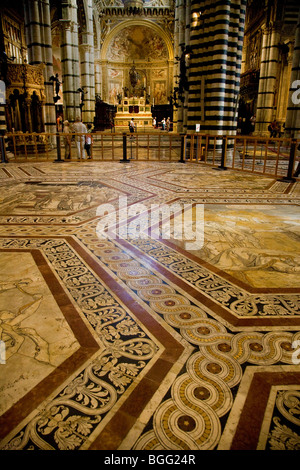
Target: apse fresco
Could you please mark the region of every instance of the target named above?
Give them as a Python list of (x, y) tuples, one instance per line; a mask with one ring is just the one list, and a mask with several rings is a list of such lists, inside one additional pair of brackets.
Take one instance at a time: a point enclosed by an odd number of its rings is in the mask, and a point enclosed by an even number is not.
[(167, 48), (162, 38), (157, 35), (152, 29), (144, 26), (131, 26), (121, 30), (114, 38), (110, 44), (108, 50), (107, 59), (113, 61), (142, 60), (168, 60), (168, 53)]

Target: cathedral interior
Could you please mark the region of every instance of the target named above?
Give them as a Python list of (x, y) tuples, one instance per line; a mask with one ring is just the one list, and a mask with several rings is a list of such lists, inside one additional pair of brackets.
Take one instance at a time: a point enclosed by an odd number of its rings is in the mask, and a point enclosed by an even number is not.
[[(0, 450), (75, 450), (163, 452), (185, 454), (201, 451), (300, 450), (300, 216), (300, 156), (300, 8), (297, 0), (63, 0), (1, 1), (0, 12), (1, 69), (0, 96), (1, 185), (0, 204)], [(76, 157), (88, 128), (91, 134), (92, 156)], [(74, 127), (78, 120), (86, 127), (67, 140), (67, 122)], [(135, 133), (129, 133), (128, 122), (134, 117)], [(65, 149), (71, 148), (71, 157), (65, 157)]]

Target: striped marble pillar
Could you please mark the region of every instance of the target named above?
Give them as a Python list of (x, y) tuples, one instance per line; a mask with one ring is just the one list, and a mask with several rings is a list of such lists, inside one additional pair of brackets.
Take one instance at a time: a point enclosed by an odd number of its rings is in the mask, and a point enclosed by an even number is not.
[(295, 37), (295, 41), (293, 55), (292, 69), (291, 74), (289, 95), (288, 104), (285, 127), (286, 133), (288, 137), (300, 139), (300, 11), (299, 13)]
[(71, 0), (68, 2), (64, 2), (62, 6), (62, 19), (60, 20), (61, 32), (61, 54), (63, 82), (63, 95), (64, 117), (71, 122), (74, 122), (77, 115), (80, 115), (80, 93), (77, 91), (80, 86), (78, 40), (77, 7), (75, 0)]
[(268, 135), (268, 126), (276, 116), (275, 102), (274, 102), (278, 70), (279, 56), (279, 51), (278, 46), (280, 42), (280, 33), (275, 24), (263, 29), (263, 34), (261, 60), (259, 84), (256, 113), (256, 134), (263, 135)]
[[(81, 85), (84, 86), (87, 93), (85, 98), (82, 116), (85, 123), (92, 123), (95, 115), (95, 55), (94, 32), (94, 25), (93, 0), (87, 0), (86, 5), (86, 30), (83, 34), (83, 38), (84, 44), (80, 47), (84, 48), (84, 62), (81, 61)], [(81, 50), (80, 52), (81, 56), (83, 55)]]
[[(189, 32), (190, 34), (189, 23), (190, 0), (176, 0), (175, 11), (175, 28), (174, 47), (175, 57), (182, 57), (182, 51), (186, 46), (189, 41)], [(182, 101), (178, 99), (178, 108), (176, 114), (176, 122), (177, 132), (182, 132), (186, 129), (187, 115), (186, 102), (185, 104), (186, 95), (185, 91), (182, 96), (183, 97)], [(174, 69), (174, 84), (179, 83), (180, 79), (179, 77), (180, 73), (180, 63), (178, 62)]]
[(6, 95), (6, 85), (4, 81), (2, 79), (0, 84), (1, 90), (1, 94), (0, 113), (0, 139), (2, 135), (3, 136), (4, 136), (7, 130), (6, 119), (5, 109)]
[(102, 74), (101, 65), (100, 54), (98, 50), (96, 53), (96, 56), (99, 57), (95, 59), (95, 95), (102, 96)]
[(1, 104), (0, 105), (0, 135), (4, 135), (7, 129), (6, 124), (5, 109), (5, 105)]
[[(180, 44), (183, 43), (183, 37), (184, 25), (183, 20), (184, 4), (184, 0), (176, 0), (175, 9), (174, 35), (174, 57), (180, 57)], [(182, 107), (180, 102), (178, 102), (178, 108), (174, 108), (176, 109), (174, 121), (174, 128), (177, 132), (181, 132), (182, 130), (183, 117), (182, 116)], [(179, 65), (175, 63), (174, 66), (174, 87), (178, 87), (179, 77), (178, 79), (179, 73)]]
[[(192, 1), (188, 0), (186, 1), (185, 10), (185, 35), (184, 40), (186, 49), (190, 44), (190, 20), (191, 6), (191, 2)], [(188, 108), (189, 90), (185, 88), (184, 92), (183, 115), (183, 131), (187, 133), (188, 127)], [(189, 80), (189, 54), (187, 53), (185, 54), (186, 72), (186, 77), (187, 83)]]
[(86, 123), (93, 122), (95, 110), (95, 89), (94, 50), (92, 45), (88, 44), (82, 44), (79, 46), (80, 56), (80, 66), (81, 74), (80, 72), (81, 87), (83, 87), (85, 92), (83, 105), (82, 112), (82, 120)]
[(0, 163), (1, 163), (5, 161), (5, 139), (4, 137), (7, 130), (6, 121), (5, 110), (5, 106), (4, 104), (0, 104)]
[(41, 31), (42, 25), (39, 20), (39, 0), (28, 1), (30, 0), (25, 0), (24, 5), (25, 31), (26, 40), (28, 53), (28, 59), (30, 64), (38, 64), (42, 62), (42, 54)]
[(236, 110), (240, 81), (242, 50), (246, 4), (246, 0), (229, 0), (225, 2), (219, 2), (212, 0), (191, 0), (191, 21), (190, 44), (192, 51), (189, 67), (189, 81), (188, 130), (194, 132), (196, 124), (201, 123), (201, 131), (217, 135), (224, 134), (233, 134), (236, 130)]
[(52, 45), (51, 26), (51, 22), (49, 1), (42, 1), (42, 14), (41, 16), (44, 26), (42, 30), (43, 35), (42, 38), (44, 47), (43, 50), (43, 61), (45, 65), (45, 69), (44, 73), (45, 79), (45, 94), (46, 98), (45, 109), (45, 129), (47, 129), (51, 132), (55, 132), (56, 128), (56, 115), (55, 106), (53, 106), (53, 82), (48, 79), (53, 75), (53, 58)]
[(45, 131), (51, 133), (56, 133), (56, 118), (55, 107), (53, 99), (53, 83), (49, 80), (53, 73), (53, 63), (51, 31), (50, 6), (48, 1), (35, 0), (31, 1), (27, 0), (24, 3), (25, 33), (28, 52), (29, 65), (35, 65), (43, 63), (45, 65), (44, 72), (44, 78), (45, 94), (46, 98), (44, 108)]

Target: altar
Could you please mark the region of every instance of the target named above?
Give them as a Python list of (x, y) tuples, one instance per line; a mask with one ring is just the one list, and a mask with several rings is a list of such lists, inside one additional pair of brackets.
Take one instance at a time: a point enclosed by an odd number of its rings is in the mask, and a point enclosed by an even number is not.
[(141, 132), (145, 131), (146, 132), (152, 129), (152, 120), (151, 105), (146, 103), (145, 97), (124, 97), (121, 101), (117, 106), (117, 111), (114, 120), (115, 130), (121, 130), (128, 131), (128, 126), (131, 119), (134, 118), (134, 123), (135, 121), (137, 131)]

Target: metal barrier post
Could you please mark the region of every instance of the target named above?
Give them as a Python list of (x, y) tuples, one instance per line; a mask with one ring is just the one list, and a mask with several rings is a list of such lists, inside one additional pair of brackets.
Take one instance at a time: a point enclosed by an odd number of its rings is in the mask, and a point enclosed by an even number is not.
[(296, 180), (297, 179), (293, 178), (293, 170), (295, 157), (296, 153), (296, 149), (297, 141), (293, 139), (291, 143), (288, 168), (287, 176), (280, 179), (277, 181), (286, 182), (295, 182)]
[(59, 162), (60, 163), (65, 161), (62, 159), (61, 158), (61, 153), (60, 140), (60, 136), (58, 132), (56, 135), (57, 154), (57, 159), (53, 161), (55, 162)]
[(180, 158), (179, 163), (185, 163), (186, 144), (186, 134), (181, 134), (181, 147)]
[(225, 167), (225, 163), (226, 147), (226, 137), (223, 136), (222, 139), (222, 148), (221, 161), (221, 165), (218, 167), (213, 169), (220, 171), (224, 171), (227, 170), (227, 167)]
[(125, 133), (123, 133), (123, 159), (119, 161), (121, 162), (119, 163), (129, 163), (130, 161), (131, 160), (127, 159), (127, 134)]

